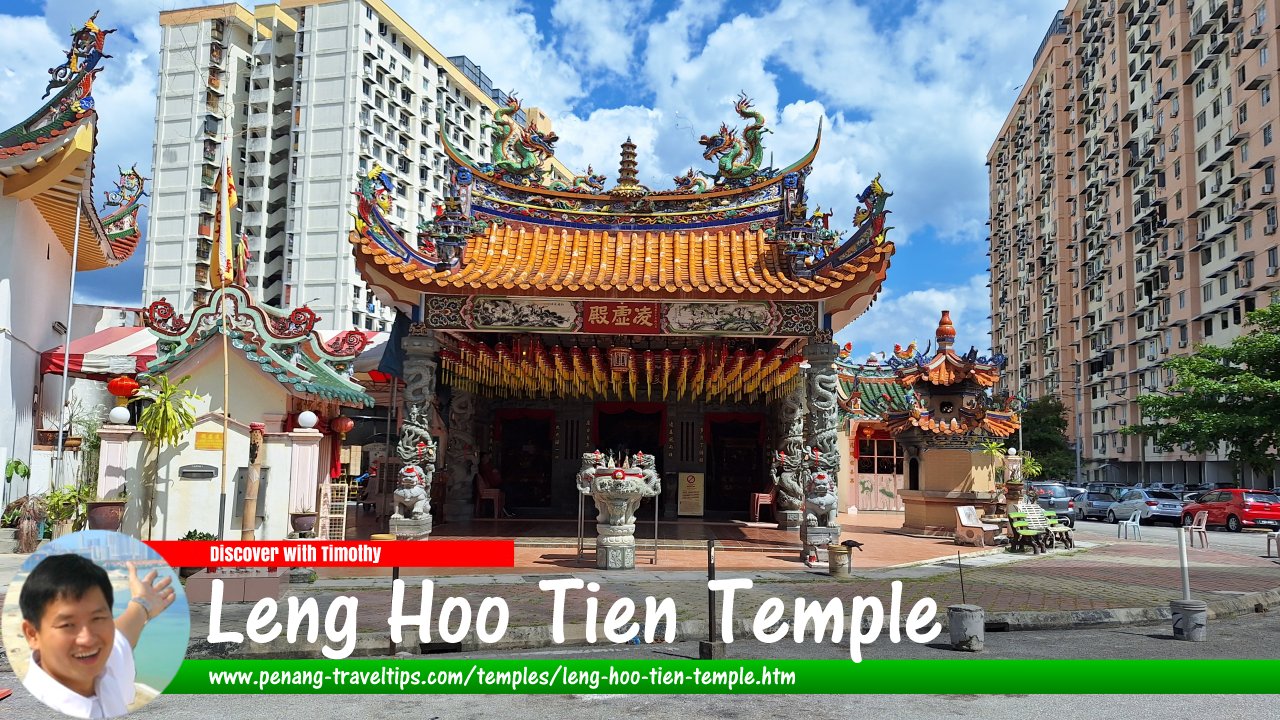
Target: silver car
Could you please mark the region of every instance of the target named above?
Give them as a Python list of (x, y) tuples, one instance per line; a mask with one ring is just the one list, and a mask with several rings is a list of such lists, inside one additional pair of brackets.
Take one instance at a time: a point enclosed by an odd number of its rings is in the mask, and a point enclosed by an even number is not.
[(1064, 485), (1057, 483), (1032, 483), (1031, 492), (1035, 493), (1037, 503), (1046, 510), (1053, 510), (1064, 523), (1069, 526), (1074, 526), (1075, 518), (1074, 502)]
[(1074, 500), (1078, 518), (1086, 520), (1092, 518), (1103, 519), (1107, 517), (1107, 511), (1115, 505), (1116, 499), (1113, 495), (1107, 492), (1087, 492), (1076, 496)]
[(1174, 524), (1180, 524), (1184, 502), (1179, 495), (1168, 491), (1145, 489), (1130, 489), (1124, 493), (1114, 505), (1106, 511), (1107, 521), (1112, 523), (1127, 519), (1137, 512), (1141, 523), (1146, 524), (1162, 521)]

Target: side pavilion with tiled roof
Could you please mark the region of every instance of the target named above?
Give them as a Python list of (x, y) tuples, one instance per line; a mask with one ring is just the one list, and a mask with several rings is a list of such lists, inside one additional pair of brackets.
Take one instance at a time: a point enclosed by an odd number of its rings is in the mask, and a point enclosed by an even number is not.
[[(553, 150), (535, 126), (522, 128), (495, 116), (499, 160), (481, 165), (444, 141), (453, 164), (450, 195), (431, 221), (409, 234), (394, 224), (392, 182), (376, 167), (364, 177), (355, 228), (350, 237), (364, 279), (415, 319), (403, 343), (407, 403), (437, 405), (447, 434), (440, 476), (447, 477), (446, 520), (472, 514), (474, 462), (485, 455), (503, 484), (508, 508), (523, 516), (572, 516), (579, 498), (573, 479), (584, 453), (596, 450), (654, 453), (664, 480), (663, 516), (746, 517), (751, 493), (766, 492), (776, 476), (779, 489), (775, 515), (783, 527), (797, 526), (804, 482), (818, 469), (835, 478), (840, 464), (832, 335), (866, 310), (881, 288), (895, 247), (885, 239), (886, 193), (876, 178), (858, 197), (853, 227), (847, 234), (830, 229), (830, 214), (808, 209), (805, 185), (822, 133), (805, 156), (783, 168), (761, 167), (764, 119), (743, 96), (734, 108), (746, 124), (741, 132), (726, 125), (700, 141), (715, 174), (688, 170), (671, 190), (651, 190), (637, 181), (635, 144), (623, 142), (618, 178), (612, 186), (590, 168), (571, 182), (541, 183), (532, 160)], [(679, 501), (675, 477), (692, 490)]]
[[(141, 239), (136, 220), (142, 199), (144, 178), (134, 170), (122, 171), (115, 189), (106, 193), (106, 210), (100, 213), (92, 201), (98, 117), (92, 94), (94, 79), (102, 71), (103, 47), (110, 30), (99, 29), (92, 18), (72, 34), (66, 62), (51, 69), (45, 97), (31, 100), (34, 110), (23, 122), (0, 132), (0, 379), (0, 465), (12, 458), (29, 461), (39, 413), (33, 400), (39, 389), (40, 352), (67, 342), (65, 325), (73, 273), (115, 267), (130, 257)], [(17, 477), (5, 486), (4, 499), (13, 499), (29, 492), (24, 479)], [(59, 381), (46, 382), (45, 392), (61, 394)], [(42, 68), (20, 68), (22, 72), (45, 72)], [(56, 411), (59, 399), (43, 405)]]

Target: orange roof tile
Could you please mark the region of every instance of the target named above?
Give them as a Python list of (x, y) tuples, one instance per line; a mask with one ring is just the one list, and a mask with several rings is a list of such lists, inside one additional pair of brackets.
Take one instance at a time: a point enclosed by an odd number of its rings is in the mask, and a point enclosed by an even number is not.
[(498, 291), (514, 296), (585, 295), (614, 298), (811, 300), (833, 297), (871, 274), (883, 276), (895, 247), (889, 242), (874, 245), (839, 269), (825, 269), (813, 278), (792, 278), (784, 269), (786, 259), (778, 245), (767, 242), (763, 231), (743, 227), (684, 231), (609, 231), (576, 229), (506, 222), (471, 240), (460, 268), (440, 270), (411, 256), (402, 260), (359, 232), (350, 233), (359, 266), (373, 264), (408, 287), (426, 293), (459, 295)]

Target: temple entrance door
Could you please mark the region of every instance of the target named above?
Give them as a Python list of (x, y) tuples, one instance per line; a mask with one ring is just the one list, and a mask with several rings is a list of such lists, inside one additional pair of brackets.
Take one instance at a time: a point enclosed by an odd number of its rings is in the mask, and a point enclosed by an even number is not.
[(762, 420), (710, 422), (710, 437), (705, 500), (705, 518), (716, 519), (747, 517), (750, 493), (760, 491), (765, 476), (762, 454)]
[(603, 452), (612, 451), (616, 458), (623, 453), (630, 455), (640, 452), (653, 455), (660, 461), (663, 455), (662, 432), (662, 413), (643, 413), (632, 410), (626, 410), (621, 412), (611, 413), (602, 412), (598, 414), (598, 449)]
[(552, 418), (519, 417), (500, 419), (500, 447), (501, 489), (506, 493), (505, 506), (519, 516), (551, 515), (552, 501)]

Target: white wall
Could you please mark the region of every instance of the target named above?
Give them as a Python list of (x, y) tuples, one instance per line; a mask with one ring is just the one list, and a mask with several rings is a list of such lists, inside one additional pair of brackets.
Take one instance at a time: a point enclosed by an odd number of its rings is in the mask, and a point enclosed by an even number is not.
[[(0, 467), (12, 456), (29, 462), (33, 425), (33, 411), (40, 351), (59, 345), (64, 338), (53, 331), (54, 321), (65, 322), (70, 289), (71, 262), (68, 254), (30, 200), (18, 202), (0, 195)], [(17, 478), (4, 486), (3, 495), (5, 502), (26, 494), (26, 484)]]

